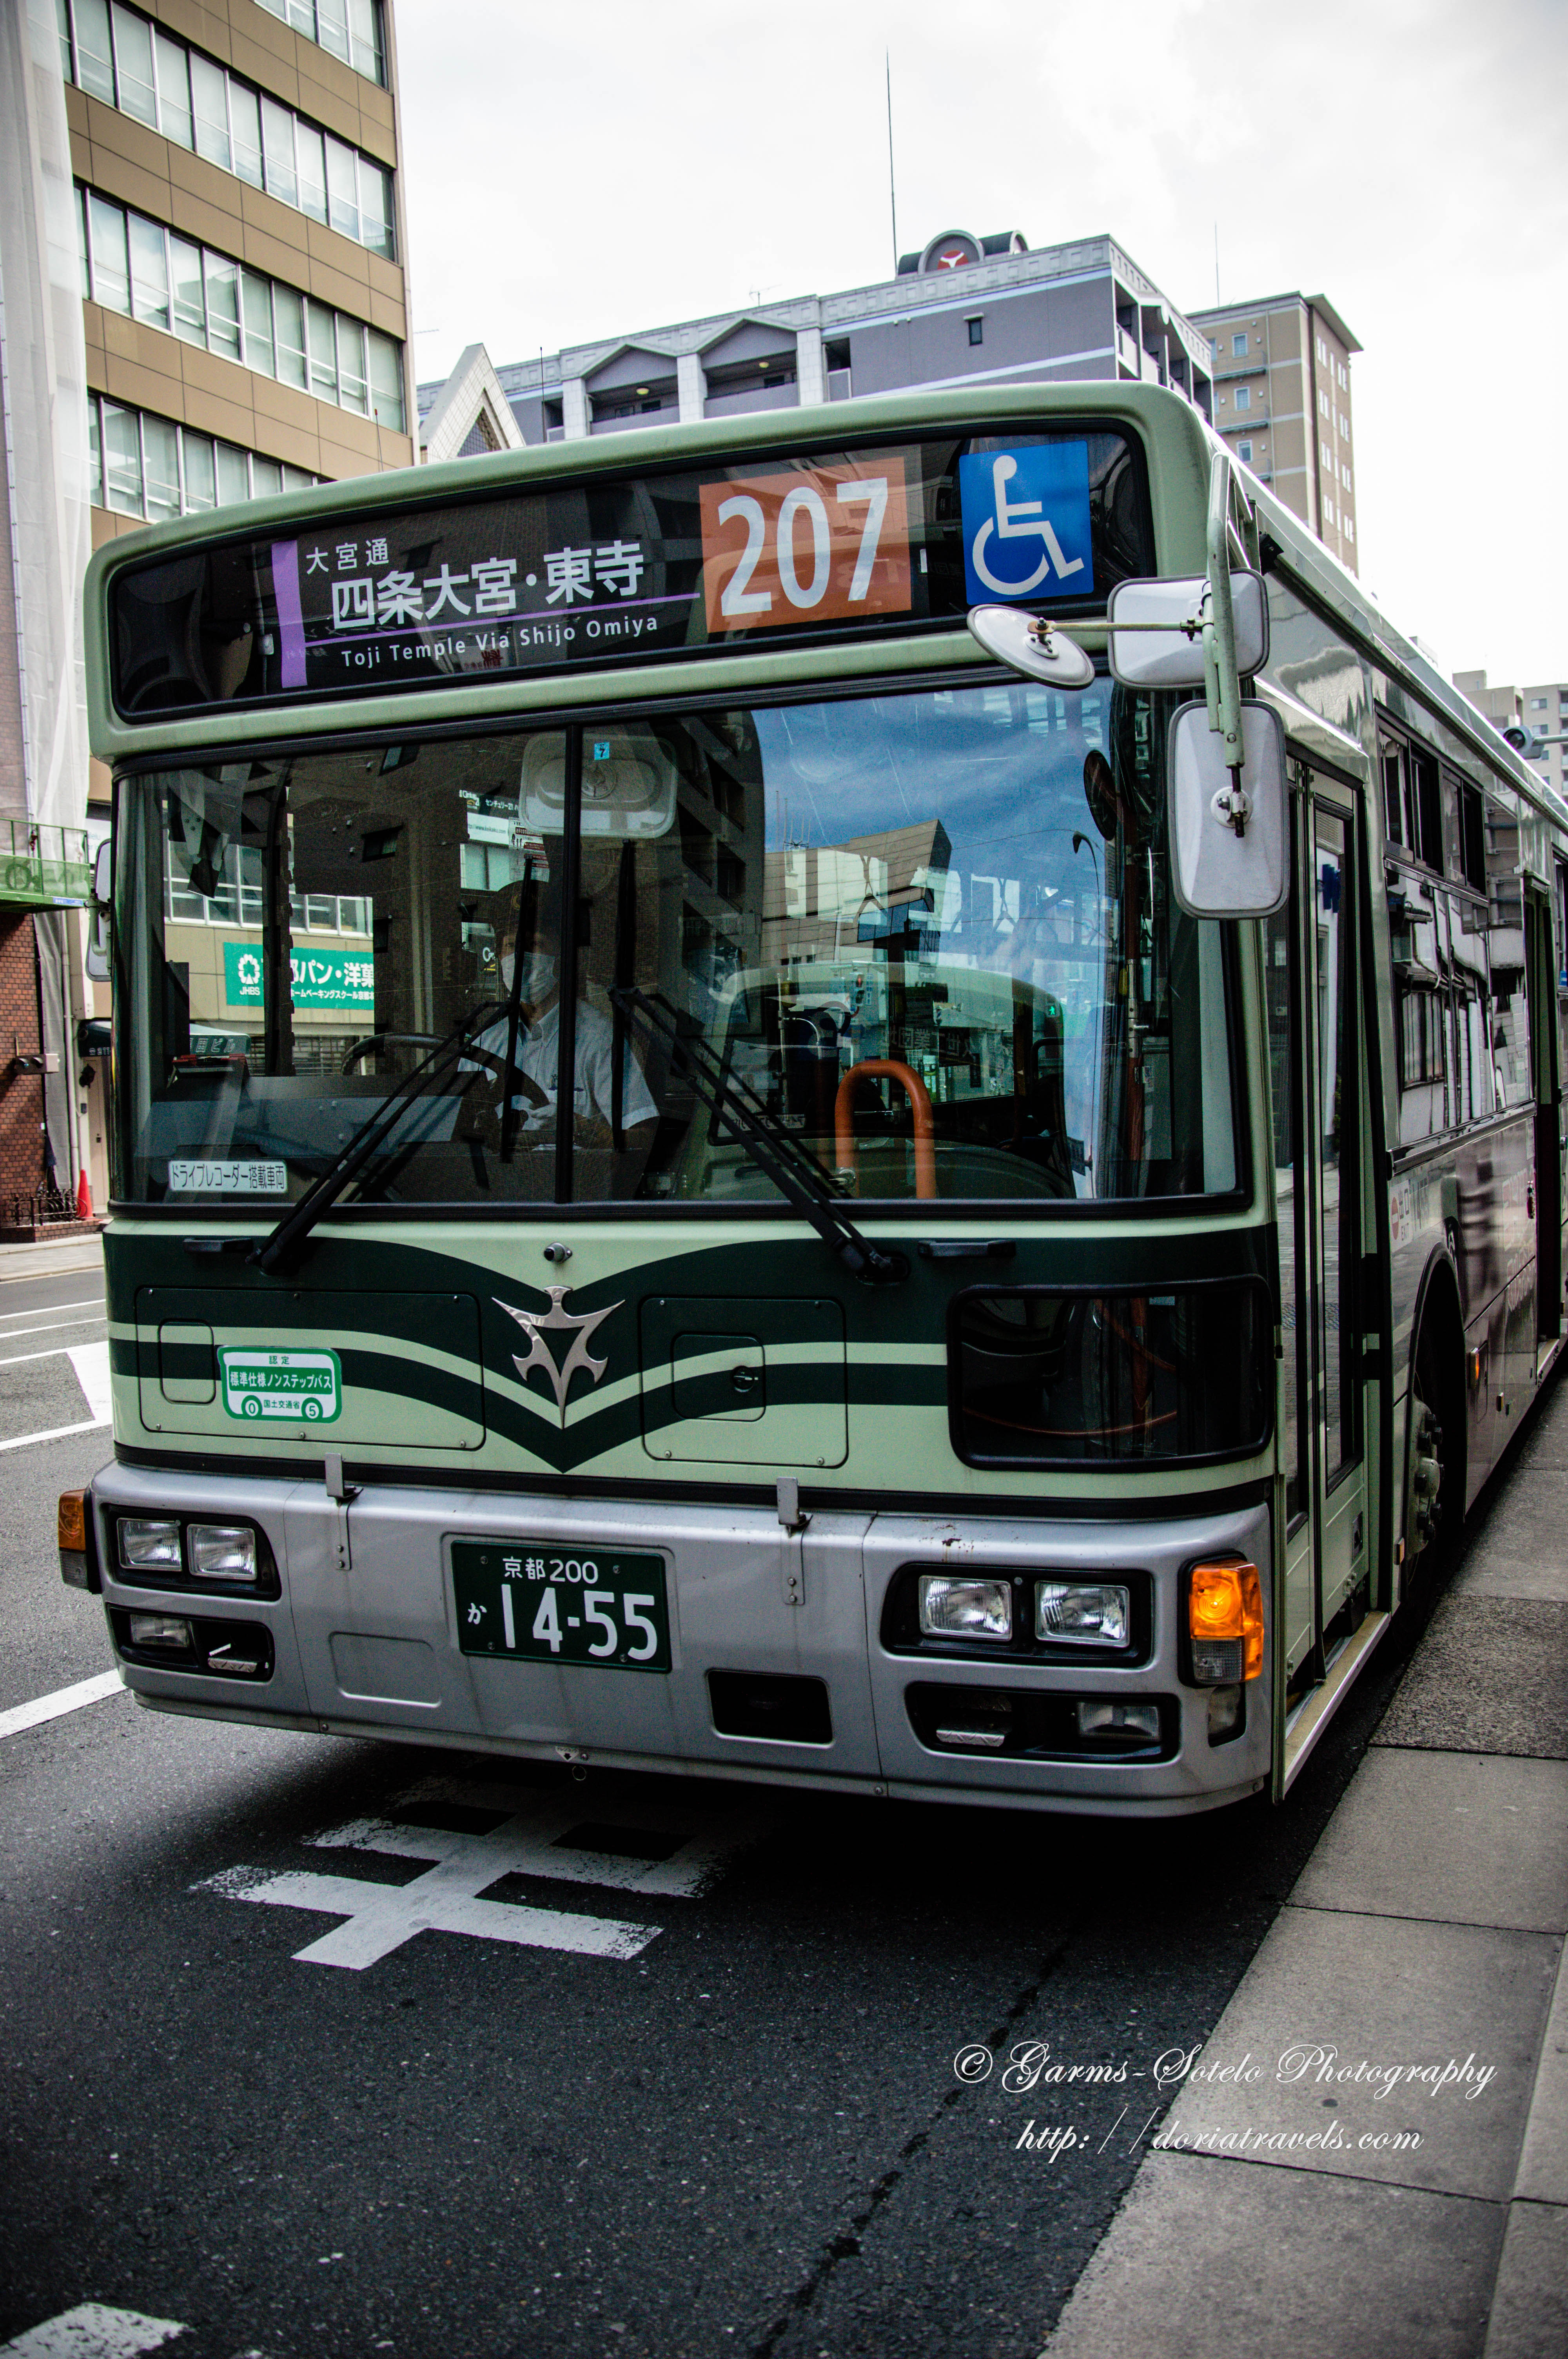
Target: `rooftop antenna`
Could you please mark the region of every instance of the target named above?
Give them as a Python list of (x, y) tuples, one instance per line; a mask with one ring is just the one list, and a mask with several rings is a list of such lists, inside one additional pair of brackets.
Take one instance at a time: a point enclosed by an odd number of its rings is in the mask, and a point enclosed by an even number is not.
[(896, 199), (891, 82), (891, 50), (884, 50), (888, 132), (890, 185), (890, 200), (894, 271), (896, 277), (900, 259), (896, 216)]

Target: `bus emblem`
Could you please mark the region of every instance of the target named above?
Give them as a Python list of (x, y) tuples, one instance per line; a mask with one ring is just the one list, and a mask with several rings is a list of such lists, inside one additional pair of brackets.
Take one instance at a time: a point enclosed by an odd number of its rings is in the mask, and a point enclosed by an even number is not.
[[(569, 1314), (563, 1308), (564, 1298), (571, 1289), (564, 1286), (546, 1288), (551, 1307), (545, 1314), (518, 1309), (495, 1298), (492, 1299), (530, 1334), (530, 1346), (526, 1356), (514, 1354), (514, 1364), (524, 1384), (535, 1368), (542, 1370), (555, 1394), (564, 1430), (567, 1400), (572, 1379), (579, 1371), (586, 1372), (594, 1386), (602, 1379), (608, 1358), (593, 1358), (586, 1348), (595, 1330), (622, 1304), (618, 1302), (592, 1314)], [(545, 1337), (545, 1330), (571, 1334), (572, 1341), (558, 1366)]]

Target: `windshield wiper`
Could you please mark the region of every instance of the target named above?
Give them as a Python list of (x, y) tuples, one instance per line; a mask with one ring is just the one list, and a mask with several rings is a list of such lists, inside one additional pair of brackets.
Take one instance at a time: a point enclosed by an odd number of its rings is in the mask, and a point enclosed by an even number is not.
[(315, 1225), (384, 1146), (402, 1112), (429, 1082), (461, 1059), (474, 1029), (505, 1013), (506, 1002), (484, 1002), (427, 1054), (352, 1135), (337, 1156), (249, 1256), (268, 1276), (289, 1276), (296, 1267), (301, 1249)]
[(903, 1252), (880, 1246), (864, 1236), (842, 1209), (842, 1202), (819, 1166), (794, 1136), (772, 1117), (760, 1095), (716, 1052), (700, 1031), (683, 1029), (678, 1013), (665, 999), (632, 988), (611, 988), (610, 999), (630, 1017), (641, 1019), (650, 1036), (661, 1038), (673, 1051), (673, 1070), (687, 1081), (714, 1118), (713, 1136), (738, 1144), (762, 1172), (812, 1226), (853, 1276), (871, 1284), (898, 1283), (908, 1278), (912, 1266)]

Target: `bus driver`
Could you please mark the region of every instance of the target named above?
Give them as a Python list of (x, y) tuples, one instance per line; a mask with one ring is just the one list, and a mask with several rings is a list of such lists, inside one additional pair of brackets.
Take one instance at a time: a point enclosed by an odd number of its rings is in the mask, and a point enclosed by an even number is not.
[[(497, 925), (499, 986), (516, 1012), (511, 1069), (535, 1086), (510, 1099), (520, 1138), (536, 1146), (554, 1135), (558, 1092), (559, 974), (560, 915), (558, 890), (529, 882), (514, 890)], [(579, 1148), (609, 1149), (614, 1141), (615, 1032), (611, 1023), (580, 994), (577, 1001), (573, 1136)], [(621, 1044), (622, 1084), (620, 1157), (626, 1158), (622, 1181), (638, 1174), (654, 1141), (660, 1115), (629, 1038)], [(475, 1045), (499, 1060), (506, 1060), (514, 1019), (513, 1009), (477, 1036)]]

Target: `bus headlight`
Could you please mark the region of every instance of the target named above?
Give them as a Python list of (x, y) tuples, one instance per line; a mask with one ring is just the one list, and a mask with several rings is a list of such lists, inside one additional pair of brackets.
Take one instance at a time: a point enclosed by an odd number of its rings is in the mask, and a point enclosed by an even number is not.
[(129, 1637), (131, 1645), (141, 1647), (160, 1648), (189, 1653), (192, 1647), (192, 1632), (189, 1621), (182, 1617), (161, 1614), (132, 1613), (129, 1617)]
[(919, 1620), (922, 1632), (927, 1635), (1003, 1641), (1011, 1639), (1012, 1629), (1011, 1582), (1002, 1580), (935, 1573), (921, 1575), (918, 1582)]
[(178, 1572), (182, 1570), (179, 1522), (173, 1519), (137, 1519), (122, 1517), (118, 1524), (119, 1560), (122, 1567), (132, 1571), (151, 1570)]
[(188, 1529), (192, 1578), (232, 1582), (254, 1582), (258, 1577), (255, 1531), (246, 1527), (192, 1525)]
[(1187, 1609), (1192, 1682), (1200, 1687), (1230, 1685), (1258, 1678), (1262, 1669), (1264, 1623), (1258, 1567), (1249, 1563), (1197, 1564), (1189, 1572)]
[(1035, 1636), (1053, 1643), (1122, 1647), (1128, 1646), (1130, 1627), (1130, 1589), (1124, 1584), (1044, 1581), (1035, 1585)]

